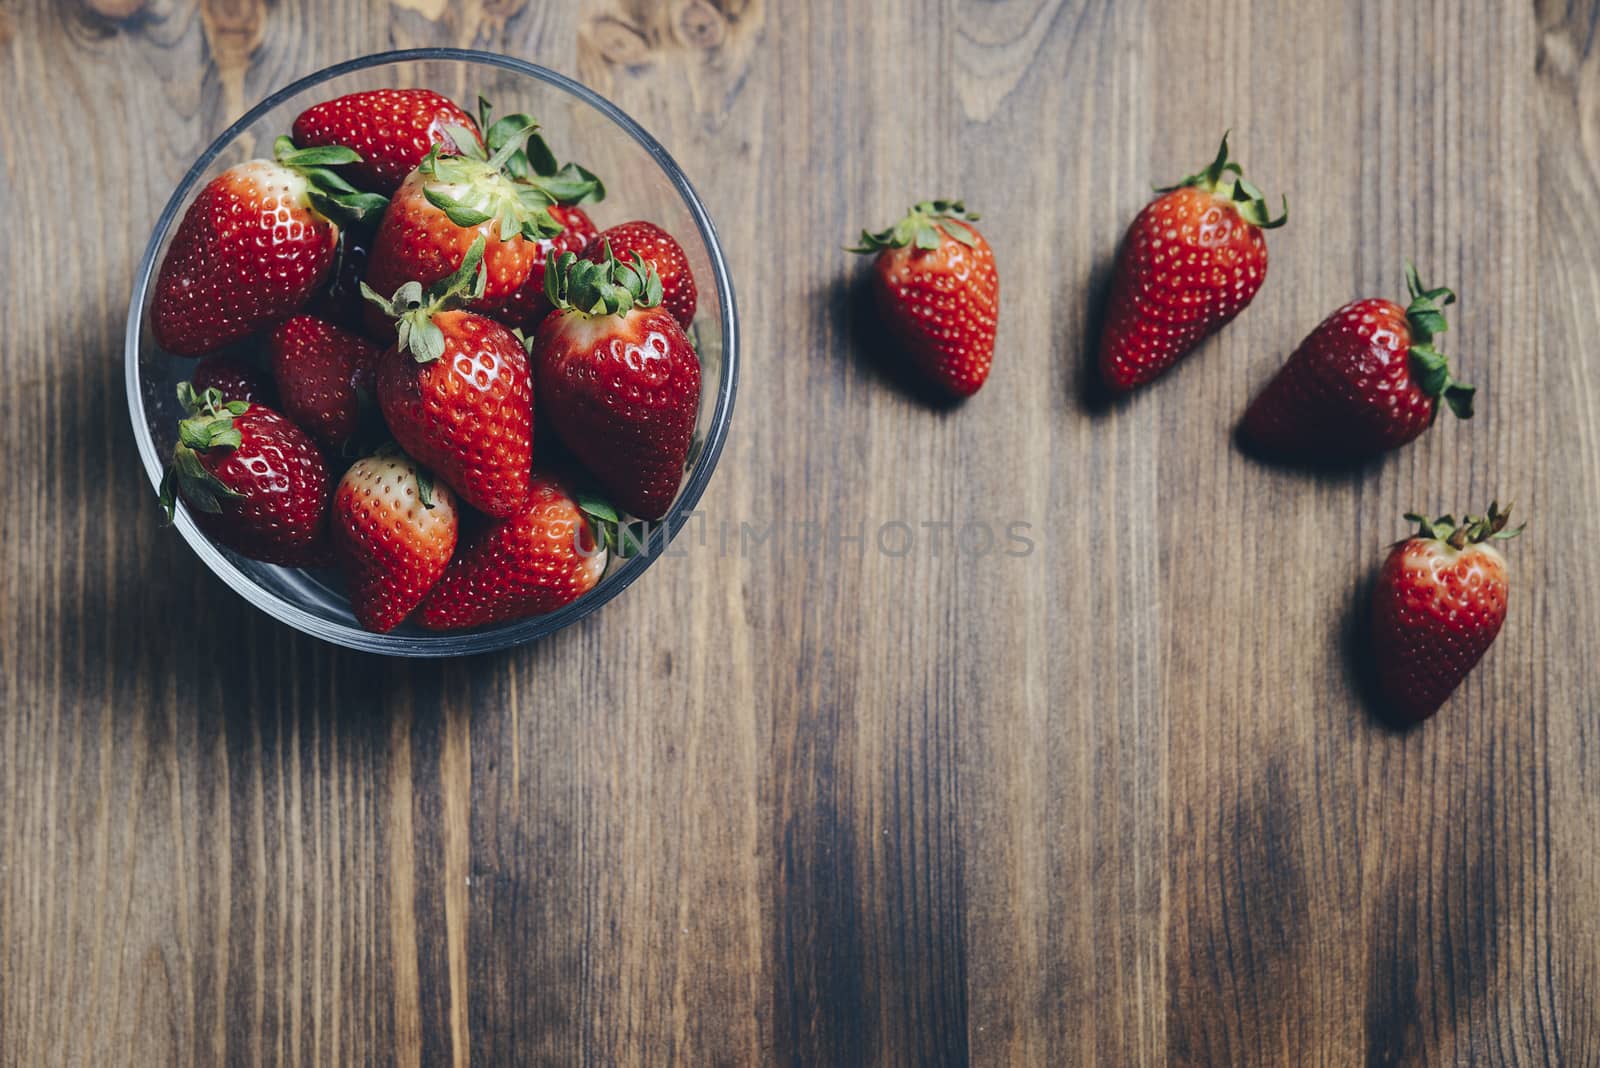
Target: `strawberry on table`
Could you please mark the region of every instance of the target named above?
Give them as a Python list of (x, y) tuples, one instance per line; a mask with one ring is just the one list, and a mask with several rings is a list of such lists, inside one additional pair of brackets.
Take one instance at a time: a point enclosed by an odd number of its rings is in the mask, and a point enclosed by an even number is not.
[(264, 406), (243, 401), (224, 401), (216, 389), (197, 394), (187, 381), (178, 385), (179, 400), (192, 415), (179, 423), (179, 441), (160, 489), (162, 504), (170, 521), (180, 496), (200, 530), (219, 543), (243, 555), (272, 563), (293, 566), (317, 566), (327, 561), (326, 523), (331, 484), (323, 457), (309, 437), (280, 414)]
[(507, 300), (525, 282), (539, 253), (539, 241), (558, 235), (562, 228), (549, 214), (550, 199), (542, 190), (516, 181), (506, 167), (536, 126), (524, 116), (507, 117), (519, 124), (515, 134), (500, 142), (491, 157), (480, 152), (443, 156), (436, 147), (404, 181), (393, 197), (370, 249), (365, 283), (379, 293), (389, 294), (411, 280), (427, 286), (458, 271), (474, 241), (483, 238), (486, 281), (475, 307), (488, 310)]
[(382, 634), (395, 628), (415, 609), (444, 574), (457, 544), (458, 521), (453, 494), (399, 451), (391, 449), (357, 461), (342, 477), (334, 494), (330, 527), (334, 548), (347, 580), (352, 610), (362, 627)]
[(223, 401), (244, 401), (271, 406), (275, 403), (272, 382), (265, 372), (238, 356), (227, 354), (207, 357), (197, 363), (189, 380), (196, 395), (203, 395), (208, 388), (217, 390)]
[(1272, 219), (1262, 192), (1244, 179), (1240, 166), (1228, 160), (1228, 140), (1225, 134), (1217, 157), (1206, 170), (1164, 190), (1137, 215), (1126, 235), (1117, 262), (1099, 354), (1101, 376), (1112, 391), (1129, 391), (1155, 378), (1238, 315), (1252, 300), (1267, 275), (1267, 248), (1263, 232), (1286, 223), (1287, 199), (1282, 216)]
[(1449, 515), (1432, 522), (1418, 514), (1406, 517), (1419, 525), (1419, 533), (1394, 547), (1384, 564), (1374, 593), (1372, 623), (1378, 683), (1385, 699), (1399, 716), (1414, 723), (1432, 716), (1485, 654), (1502, 627), (1506, 615), (1509, 584), (1505, 560), (1491, 543), (1516, 536), (1522, 528), (1507, 529), (1510, 509), (1492, 503), (1486, 516), (1465, 518), (1458, 526)]
[(630, 265), (613, 259), (599, 265), (567, 253), (549, 260), (546, 270), (547, 295), (555, 308), (540, 325), (530, 344), (541, 408), (557, 435), (619, 508), (643, 519), (664, 517), (678, 491), (692, 440), (700, 393), (700, 364), (694, 349), (676, 318), (661, 306), (662, 290), (658, 275), (637, 257)]
[(348, 148), (296, 149), (287, 137), (277, 139), (275, 160), (254, 160), (232, 167), (208, 183), (185, 212), (160, 266), (151, 314), (156, 341), (166, 350), (179, 356), (198, 356), (235, 342), (296, 312), (305, 305), (325, 279), (333, 263), (339, 228), (335, 220), (354, 222), (374, 218), (384, 207), (383, 197), (358, 192), (327, 168), (360, 158)]
[(1406, 308), (1384, 299), (1356, 300), (1333, 313), (1306, 338), (1248, 408), (1240, 427), (1246, 441), (1275, 458), (1342, 464), (1365, 459), (1413, 441), (1433, 423), (1441, 400), (1460, 418), (1471, 418), (1474, 389), (1452, 379), (1445, 356), (1432, 346), (1435, 335), (1447, 329), (1443, 308), (1456, 300), (1450, 289), (1424, 287), (1410, 263), (1404, 271), (1411, 300)]
[(545, 614), (568, 604), (595, 587), (605, 570), (607, 559), (604, 534), (598, 540), (590, 524), (615, 523), (616, 515), (607, 505), (585, 501), (583, 507), (557, 481), (543, 474), (534, 474), (528, 501), (515, 515), (490, 523), (462, 545), (460, 552), (424, 602), (419, 617), (423, 626), (437, 630), (460, 629)]
[(337, 450), (347, 445), (360, 429), (363, 410), (375, 396), (378, 348), (362, 337), (311, 315), (297, 315), (280, 324), (268, 338), (269, 358), (284, 413), (319, 440)]
[(849, 251), (875, 256), (871, 283), (879, 313), (888, 329), (905, 350), (917, 375), (953, 398), (973, 395), (987, 380), (994, 354), (999, 308), (999, 280), (993, 252), (961, 201), (936, 200), (917, 203), (896, 225), (876, 233), (863, 231), (861, 245)]
[(458, 138), (481, 149), (482, 140), (473, 118), (450, 100), (430, 89), (388, 89), (352, 93), (309, 107), (295, 119), (292, 129), (294, 143), (302, 147), (344, 146), (359, 154), (361, 160), (344, 165), (342, 171), (355, 186), (386, 195), (392, 194), (410, 172), (415, 169), (434, 146), (456, 152)]
[(693, 321), (697, 306), (698, 290), (684, 250), (677, 240), (660, 227), (645, 221), (633, 221), (613, 226), (593, 236), (583, 251), (585, 258), (597, 263), (604, 262), (608, 254), (619, 260), (630, 261), (636, 253), (660, 276), (663, 291), (662, 304), (687, 331)]
[(389, 429), (403, 449), (449, 484), (465, 503), (492, 516), (514, 514), (527, 500), (532, 456), (532, 383), (527, 355), (518, 337), (494, 320), (449, 306), (481, 296), (484, 284), (484, 237), (480, 235), (468, 250), (459, 270), (425, 290), (415, 281), (405, 283), (387, 300), (363, 286), (367, 297), (397, 324), (397, 343), (378, 356), (377, 397)]

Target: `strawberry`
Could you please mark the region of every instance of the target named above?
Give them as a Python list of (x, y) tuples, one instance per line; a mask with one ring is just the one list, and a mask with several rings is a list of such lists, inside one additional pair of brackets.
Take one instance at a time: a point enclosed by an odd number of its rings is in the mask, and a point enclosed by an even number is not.
[[(607, 555), (603, 540), (597, 540), (587, 515), (559, 483), (544, 474), (535, 474), (527, 503), (514, 515), (491, 523), (466, 542), (421, 607), (420, 623), (433, 630), (459, 629), (549, 613), (577, 599), (597, 585), (606, 567)], [(585, 504), (596, 509), (602, 522), (614, 522), (615, 514), (608, 507)]]
[(291, 131), (298, 146), (344, 146), (357, 152), (361, 159), (342, 168), (347, 178), (360, 188), (387, 195), (392, 194), (410, 172), (416, 168), (435, 145), (454, 152), (462, 143), (482, 148), (482, 139), (472, 117), (444, 96), (427, 89), (381, 89), (348, 94), (311, 106), (296, 118)]
[(584, 258), (597, 263), (606, 262), (608, 244), (611, 256), (626, 262), (636, 253), (660, 276), (663, 292), (662, 304), (687, 331), (694, 320), (698, 294), (696, 283), (683, 248), (671, 235), (653, 223), (642, 221), (634, 221), (611, 227), (594, 236), (583, 251)]
[(457, 544), (458, 520), (453, 494), (397, 450), (392, 449), (358, 460), (341, 478), (333, 498), (330, 529), (335, 551), (346, 576), (352, 610), (362, 627), (383, 634), (395, 628), (419, 605), (445, 572)]
[(208, 183), (187, 209), (166, 252), (158, 274), (151, 315), (156, 341), (166, 350), (179, 356), (199, 356), (241, 339), (294, 313), (307, 303), (331, 269), (340, 222), (374, 218), (383, 207), (383, 198), (358, 192), (327, 168), (360, 158), (346, 147), (296, 150), (287, 137), (277, 139), (275, 160), (254, 160), (232, 167)]
[(1450, 289), (1425, 289), (1411, 264), (1405, 266), (1411, 301), (1407, 308), (1381, 298), (1350, 302), (1325, 320), (1306, 338), (1248, 408), (1240, 427), (1245, 440), (1264, 452), (1281, 458), (1332, 463), (1359, 461), (1411, 442), (1433, 423), (1441, 399), (1462, 419), (1472, 417), (1473, 387), (1453, 381), (1445, 357), (1432, 346), (1433, 337), (1447, 328), (1442, 308), (1456, 300)]
[(1216, 159), (1205, 171), (1184, 179), (1178, 186), (1166, 188), (1138, 214), (1130, 227), (1117, 260), (1108, 313), (1100, 343), (1099, 361), (1102, 378), (1113, 391), (1128, 391), (1157, 377), (1244, 310), (1259, 289), (1267, 270), (1267, 246), (1262, 231), (1283, 225), (1287, 218), (1287, 199), (1281, 216), (1272, 220), (1262, 192), (1244, 179), (1239, 165), (1229, 162), (1226, 134)]
[(391, 293), (410, 280), (426, 287), (458, 271), (475, 239), (485, 239), (486, 285), (475, 306), (490, 309), (511, 297), (526, 280), (537, 257), (540, 240), (560, 234), (562, 228), (547, 211), (552, 200), (543, 190), (514, 180), (507, 166), (535, 127), (525, 116), (510, 116), (495, 125), (510, 124), (517, 127), (513, 134), (492, 139), (494, 154), (486, 158), (481, 151), (453, 156), (441, 155), (436, 147), (397, 189), (371, 246), (365, 283), (378, 293)]
[(883, 322), (905, 351), (916, 374), (942, 392), (958, 399), (975, 393), (986, 381), (993, 360), (999, 308), (999, 280), (991, 246), (972, 223), (979, 216), (967, 213), (961, 201), (936, 200), (919, 202), (896, 225), (876, 233), (863, 231), (861, 245), (849, 251), (875, 255), (872, 276), (872, 291)]
[(681, 481), (693, 435), (700, 392), (700, 364), (694, 349), (675, 317), (661, 307), (662, 289), (658, 275), (636, 256), (630, 265), (613, 259), (599, 265), (567, 253), (550, 259), (546, 267), (547, 294), (555, 308), (539, 327), (531, 343), (540, 402), (558, 438), (596, 478), (616, 505), (640, 518), (657, 519), (666, 514)]
[(541, 258), (534, 266), (525, 282), (513, 295), (491, 310), (490, 314), (504, 323), (525, 330), (533, 330), (553, 309), (545, 293), (545, 265), (551, 253), (582, 252), (600, 231), (581, 207), (556, 204), (547, 209), (551, 216), (563, 225), (563, 231), (554, 237), (543, 239), (538, 243)]
[(378, 348), (365, 339), (311, 315), (297, 315), (280, 324), (268, 338), (269, 359), (285, 414), (325, 444), (337, 450), (347, 445), (359, 430), (363, 411), (374, 394)]
[(518, 337), (497, 322), (463, 310), (446, 310), (446, 304), (481, 296), (486, 272), (482, 264), (485, 239), (481, 234), (468, 250), (460, 269), (425, 292), (420, 284), (408, 281), (387, 301), (363, 286), (368, 298), (398, 324), (397, 343), (378, 357), (377, 394), (386, 423), (402, 448), (446, 481), (467, 504), (491, 515), (509, 516), (522, 507), (528, 495), (532, 450), (532, 386), (528, 360)]
[(244, 556), (287, 566), (314, 566), (326, 562), (325, 530), (331, 483), (322, 455), (308, 436), (280, 414), (264, 406), (243, 401), (225, 401), (214, 388), (198, 395), (187, 381), (178, 385), (179, 400), (192, 415), (179, 423), (179, 440), (159, 493), (169, 521), (181, 496), (197, 526), (209, 537)]
[(235, 355), (215, 355), (201, 360), (195, 367), (190, 380), (196, 395), (203, 395), (208, 388), (217, 390), (223, 401), (243, 401), (271, 406), (274, 402), (273, 386), (269, 377), (254, 365)]
[(1506, 530), (1510, 510), (1492, 504), (1486, 517), (1468, 517), (1458, 526), (1449, 515), (1433, 522), (1415, 514), (1406, 517), (1420, 526), (1419, 534), (1394, 546), (1383, 566), (1374, 592), (1372, 626), (1378, 685), (1385, 699), (1401, 718), (1414, 723), (1432, 716), (1488, 650), (1502, 627), (1507, 609), (1508, 581), (1505, 560), (1490, 542), (1514, 537), (1523, 529)]

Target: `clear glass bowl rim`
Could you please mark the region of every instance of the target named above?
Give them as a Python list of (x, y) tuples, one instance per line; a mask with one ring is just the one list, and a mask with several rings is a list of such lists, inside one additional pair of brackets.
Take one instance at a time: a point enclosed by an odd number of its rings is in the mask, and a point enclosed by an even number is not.
[(455, 61), (493, 66), (528, 76), (574, 96), (609, 118), (648, 152), (681, 196), (706, 245), (720, 302), (723, 357), (709, 430), (679, 497), (664, 520), (652, 525), (645, 551), (626, 560), (592, 593), (553, 613), (477, 631), (434, 635), (382, 635), (323, 619), (255, 583), (208, 541), (181, 507), (174, 524), (204, 563), (242, 597), (274, 618), (312, 636), (351, 649), (403, 657), (453, 657), (518, 646), (561, 629), (598, 610), (637, 579), (663, 551), (693, 513), (719, 460), (730, 422), (737, 383), (739, 349), (735, 297), (729, 270), (714, 226), (697, 193), (665, 148), (621, 109), (583, 84), (536, 64), (500, 54), (460, 48), (421, 48), (378, 53), (335, 64), (294, 81), (263, 99), (219, 135), (190, 167), (162, 210), (135, 275), (125, 335), (125, 373), (130, 421), (151, 487), (158, 487), (164, 468), (144, 417), (139, 378), (139, 352), (143, 308), (158, 250), (178, 212), (204, 171), (243, 131), (288, 98), (341, 76), (373, 67), (419, 61)]

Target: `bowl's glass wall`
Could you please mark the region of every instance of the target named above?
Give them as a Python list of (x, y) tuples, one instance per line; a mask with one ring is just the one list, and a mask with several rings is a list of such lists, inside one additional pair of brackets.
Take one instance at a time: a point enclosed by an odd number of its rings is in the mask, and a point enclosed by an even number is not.
[(270, 155), (275, 136), (288, 131), (295, 116), (309, 105), (347, 92), (386, 87), (430, 87), (451, 97), (473, 112), (480, 91), (494, 104), (496, 116), (522, 110), (536, 118), (558, 159), (579, 161), (606, 180), (607, 199), (585, 207), (600, 228), (637, 218), (653, 220), (675, 235), (684, 247), (700, 287), (696, 331), (702, 367), (702, 392), (691, 468), (672, 515), (652, 533), (655, 551), (626, 561), (614, 561), (598, 589), (574, 604), (549, 616), (464, 634), (437, 635), (408, 624), (385, 637), (364, 632), (354, 621), (334, 573), (286, 569), (249, 560), (211, 545), (182, 514), (178, 525), (193, 547), (224, 580), (264, 610), (308, 633), (352, 647), (403, 655), (454, 655), (517, 644), (566, 625), (616, 594), (645, 568), (687, 516), (714, 466), (732, 401), (731, 294), (713, 232), (690, 188), (662, 150), (602, 101), (556, 75), (494, 57), (434, 50), (401, 58), (380, 57), (298, 89), (242, 120), (240, 129), (192, 179), (168, 215), (153, 256), (141, 273), (129, 330), (131, 411), (144, 460), (153, 482), (174, 444), (179, 410), (174, 387), (192, 372), (194, 361), (171, 356), (157, 346), (147, 324), (155, 264), (159, 264), (182, 212), (206, 182), (227, 168), (252, 157)]

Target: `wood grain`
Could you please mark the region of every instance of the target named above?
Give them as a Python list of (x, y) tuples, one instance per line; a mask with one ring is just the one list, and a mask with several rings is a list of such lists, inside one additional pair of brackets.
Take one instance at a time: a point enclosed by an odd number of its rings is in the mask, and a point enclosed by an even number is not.
[[(1600, 8), (1591, 0), (1367, 0), (1317, 11), (1283, 0), (816, 0), (606, 0), (593, 4), (212, 0), (8, 0), (0, 6), (0, 217), (7, 219), (0, 422), (9, 489), (0, 532), (0, 1064), (1600, 1064), (1600, 607), (1600, 310)], [(319, 646), (248, 610), (161, 528), (126, 427), (120, 333), (135, 260), (168, 190), (205, 143), (249, 103), (292, 78), (354, 54), (426, 43), (491, 47), (580, 76), (644, 122), (680, 160), (716, 216), (740, 289), (746, 362), (733, 435), (702, 508), (733, 525), (732, 551), (691, 545), (589, 621), (523, 651), (442, 665), (380, 661)], [(1255, 464), (1229, 442), (1237, 413), (1302, 333), (1347, 298), (1396, 293), (1405, 257), (1461, 292), (1446, 347), (1483, 396), (1481, 412), (1354, 476), (1312, 478)], [(1112, 255), (1151, 183), (1193, 170), (1226, 126), (1253, 179), (1292, 198), (1265, 289), (1245, 316), (1154, 388), (1109, 407), (1085, 389), (1087, 350)], [(1485, 663), (1434, 723), (1397, 734), (1371, 717), (1359, 670), (1364, 587), (1406, 509), (1476, 509), (1498, 494), (1533, 521), (1514, 547), (1511, 622)], [(888, 372), (842, 243), (921, 196), (947, 192), (982, 209), (1005, 283), (1000, 355), (990, 385), (960, 410), (931, 409)], [(967, 522), (1026, 523), (1031, 556), (958, 552), (956, 531)], [(806, 553), (794, 531), (808, 522), (865, 538)]]

